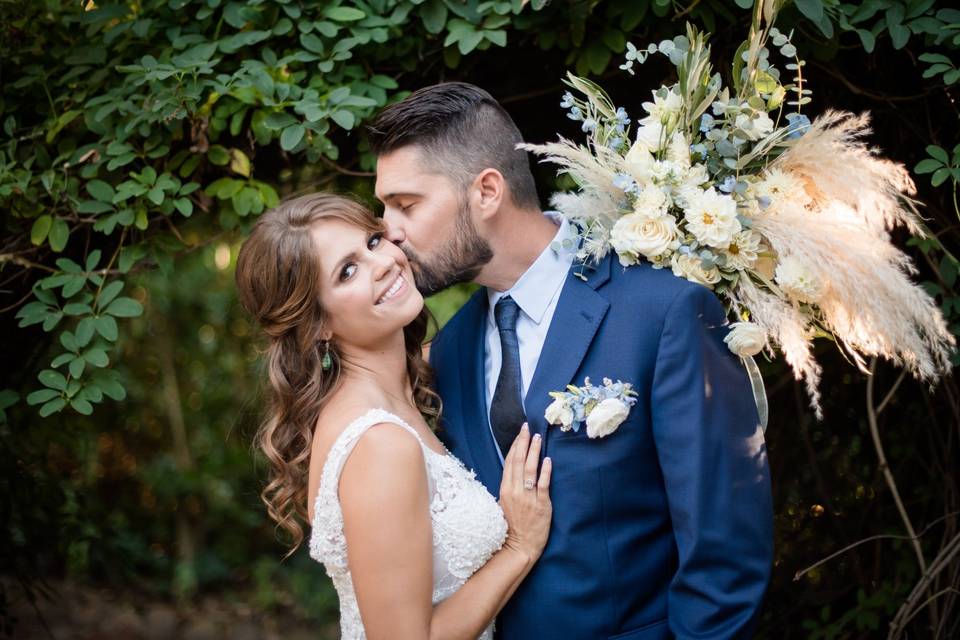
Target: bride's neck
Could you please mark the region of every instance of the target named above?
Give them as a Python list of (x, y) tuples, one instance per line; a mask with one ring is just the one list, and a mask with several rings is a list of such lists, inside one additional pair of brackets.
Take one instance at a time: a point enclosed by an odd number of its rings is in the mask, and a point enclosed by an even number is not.
[(398, 336), (391, 338), (383, 344), (369, 347), (352, 347), (343, 349), (342, 357), (342, 369), (344, 381), (369, 387), (383, 393), (398, 403), (412, 403), (412, 390), (407, 369), (404, 337), (401, 331)]

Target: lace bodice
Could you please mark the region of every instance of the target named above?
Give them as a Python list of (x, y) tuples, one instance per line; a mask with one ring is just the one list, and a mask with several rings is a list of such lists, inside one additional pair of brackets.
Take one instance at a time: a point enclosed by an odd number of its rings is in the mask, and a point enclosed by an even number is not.
[[(351, 423), (335, 440), (324, 464), (316, 500), (309, 546), (311, 558), (323, 563), (339, 596), (342, 640), (362, 640), (365, 636), (348, 566), (346, 542), (343, 530), (343, 518), (338, 493), (339, 479), (346, 460), (363, 434), (374, 424), (389, 423), (404, 429), (416, 437), (422, 448), (426, 466), (430, 495), (430, 512), (433, 534), (433, 605), (437, 604), (451, 595), (502, 546), (507, 532), (507, 524), (499, 505), (486, 489), (462, 463), (450, 454), (439, 454), (427, 446), (416, 431), (400, 418), (382, 409), (372, 409)], [(493, 640), (492, 623), (481, 636), (481, 640)]]

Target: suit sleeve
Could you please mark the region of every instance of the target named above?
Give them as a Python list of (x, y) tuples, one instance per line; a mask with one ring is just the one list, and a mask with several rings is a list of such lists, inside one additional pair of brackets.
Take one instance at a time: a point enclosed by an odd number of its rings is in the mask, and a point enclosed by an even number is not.
[(666, 314), (657, 354), (651, 400), (652, 424), (659, 462), (662, 470), (679, 559), (677, 570), (668, 589), (668, 614), (670, 630), (678, 638), (750, 638), (769, 579), (772, 559), (772, 503), (767, 454), (748, 377), (741, 361), (723, 344), (725, 313), (713, 293), (700, 285), (684, 288), (673, 301)]

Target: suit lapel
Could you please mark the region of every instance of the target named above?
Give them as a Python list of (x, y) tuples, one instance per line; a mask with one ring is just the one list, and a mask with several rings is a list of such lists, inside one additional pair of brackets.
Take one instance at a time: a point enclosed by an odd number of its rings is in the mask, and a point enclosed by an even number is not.
[(470, 302), (473, 306), (469, 314), (463, 338), (459, 343), (461, 370), (463, 385), (460, 396), (464, 431), (476, 468), (477, 476), (492, 495), (498, 496), (502, 473), (502, 469), (493, 438), (489, 430), (489, 422), (486, 399), (485, 368), (484, 369), (487, 303), (486, 291), (482, 288)]
[[(611, 259), (609, 254), (593, 269), (575, 263), (568, 275), (557, 303), (538, 363), (525, 400), (525, 411), (532, 431), (546, 436), (547, 426), (544, 416), (545, 409), (552, 401), (548, 392), (564, 390), (568, 384), (583, 384), (573, 379), (609, 307), (609, 302), (595, 291), (610, 278)], [(579, 276), (587, 277), (585, 281)]]

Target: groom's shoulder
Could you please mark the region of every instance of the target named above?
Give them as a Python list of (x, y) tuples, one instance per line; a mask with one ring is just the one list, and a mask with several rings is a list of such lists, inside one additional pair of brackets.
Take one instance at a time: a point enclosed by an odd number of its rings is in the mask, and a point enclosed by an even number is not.
[(628, 305), (634, 308), (641, 308), (650, 313), (665, 313), (677, 300), (692, 300), (707, 296), (713, 296), (712, 292), (704, 286), (673, 274), (670, 268), (656, 268), (650, 263), (645, 261), (626, 267), (621, 265), (614, 256), (610, 266), (610, 278), (605, 287), (605, 293), (613, 305)]

